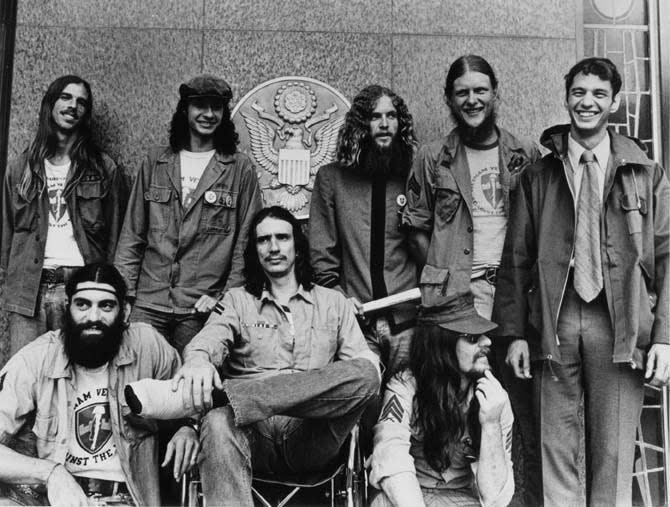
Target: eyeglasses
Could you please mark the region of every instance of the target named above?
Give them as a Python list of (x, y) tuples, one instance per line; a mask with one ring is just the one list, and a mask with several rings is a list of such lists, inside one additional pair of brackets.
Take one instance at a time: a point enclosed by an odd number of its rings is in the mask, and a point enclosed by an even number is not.
[(479, 338), (483, 335), (477, 334), (467, 334), (463, 333), (458, 335), (458, 338), (466, 340), (468, 343), (472, 344), (476, 344), (479, 342)]

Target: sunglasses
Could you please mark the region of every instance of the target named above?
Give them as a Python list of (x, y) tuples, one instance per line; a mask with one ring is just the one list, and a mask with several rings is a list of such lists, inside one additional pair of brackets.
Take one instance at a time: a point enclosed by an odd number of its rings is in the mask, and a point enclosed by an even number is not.
[(464, 333), (457, 336), (459, 337), (457, 338), (466, 340), (468, 343), (472, 344), (476, 344), (479, 342), (479, 338), (483, 335), (479, 334), (468, 334)]

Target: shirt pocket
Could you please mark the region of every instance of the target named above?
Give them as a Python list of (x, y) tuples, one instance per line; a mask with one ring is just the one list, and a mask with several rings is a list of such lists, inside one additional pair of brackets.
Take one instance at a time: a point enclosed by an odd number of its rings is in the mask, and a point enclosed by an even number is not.
[(18, 184), (12, 197), (13, 203), (13, 224), (15, 232), (26, 231), (34, 231), (37, 227), (37, 198), (35, 197), (28, 201), (22, 198), (18, 193)]
[(448, 284), (450, 276), (450, 271), (446, 268), (441, 268), (426, 264), (422, 270), (419, 283), (422, 299), (422, 304), (427, 307), (442, 305), (446, 299), (448, 294)]
[(448, 223), (452, 221), (462, 201), (462, 197), (457, 184), (452, 174), (450, 172), (442, 174), (439, 174), (436, 180), (435, 187), (435, 215), (438, 223)]
[(264, 369), (275, 366), (277, 360), (277, 349), (279, 328), (272, 324), (260, 323), (243, 322), (241, 326), (241, 343), (237, 354), (247, 368), (259, 368)]
[(312, 326), (310, 330), (311, 336), (311, 343), (310, 368), (318, 368), (324, 366), (330, 363), (334, 360), (337, 349), (337, 325), (321, 325), (319, 326)]
[(35, 414), (35, 422), (33, 425), (33, 432), (37, 440), (38, 449), (44, 447), (45, 445), (52, 448), (56, 441), (56, 437), (58, 436), (58, 415), (46, 416), (39, 414)]
[(204, 192), (203, 209), (201, 220), (201, 229), (208, 234), (222, 234), (226, 235), (234, 232), (238, 194), (227, 190), (215, 189)]
[(165, 231), (168, 226), (171, 207), (170, 203), (173, 193), (171, 187), (165, 187), (152, 184), (144, 194), (144, 199), (149, 207), (149, 229), (157, 231)]
[(79, 182), (76, 186), (75, 194), (77, 199), (77, 208), (84, 228), (89, 229), (98, 230), (104, 228), (105, 224), (104, 220), (102, 200), (106, 194), (102, 181), (91, 181), (89, 182)]

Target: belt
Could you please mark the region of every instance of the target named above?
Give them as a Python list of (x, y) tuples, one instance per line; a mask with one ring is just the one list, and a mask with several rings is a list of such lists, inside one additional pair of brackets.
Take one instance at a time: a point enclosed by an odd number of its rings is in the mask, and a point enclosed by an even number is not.
[(476, 278), (484, 278), (490, 285), (495, 286), (497, 281), (497, 274), (500, 267), (494, 266), (487, 266), (484, 271), (482, 275)]
[(128, 490), (125, 482), (119, 482), (107, 480), (74, 476), (75, 479), (79, 484), (87, 496), (94, 500), (95, 505), (106, 505), (133, 506), (134, 502)]
[(54, 284), (63, 283), (67, 282), (72, 275), (80, 267), (73, 267), (63, 266), (53, 269), (43, 269), (41, 275), (40, 283), (49, 283)]

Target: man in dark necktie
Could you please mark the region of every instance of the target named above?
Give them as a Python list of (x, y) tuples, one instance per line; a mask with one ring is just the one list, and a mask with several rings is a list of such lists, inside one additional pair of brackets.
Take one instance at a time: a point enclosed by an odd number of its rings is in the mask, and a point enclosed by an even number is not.
[(602, 58), (588, 58), (576, 64), (567, 74), (565, 103), (572, 123), (547, 129), (540, 140), (552, 152), (528, 168), (521, 176), (513, 202), (499, 275), (493, 320), (501, 326), (500, 335), (516, 338), (510, 345), (506, 359), (519, 378), (533, 378), (536, 394), (536, 410), (541, 432), (544, 505), (584, 505), (578, 476), (579, 428), (578, 406), (584, 397), (586, 434), (586, 498), (588, 505), (630, 505), (635, 432), (640, 415), (645, 377), (654, 386), (667, 385), (670, 374), (670, 353), (668, 257), (670, 186), (662, 167), (649, 159), (635, 141), (606, 128), (609, 116), (619, 108), (621, 78), (613, 62)]

